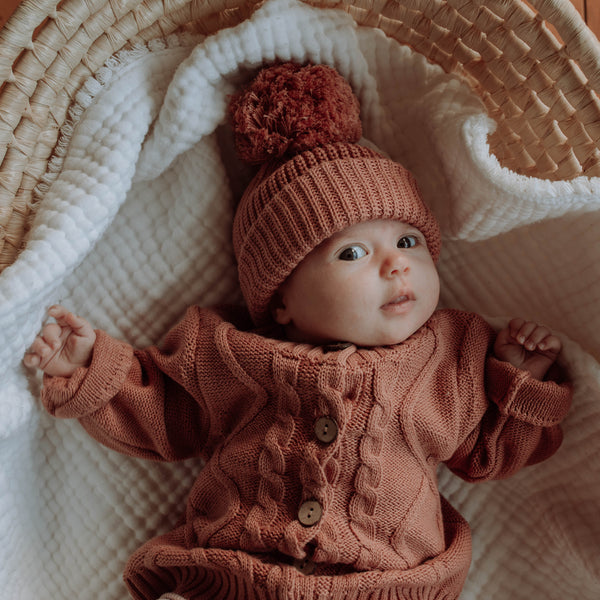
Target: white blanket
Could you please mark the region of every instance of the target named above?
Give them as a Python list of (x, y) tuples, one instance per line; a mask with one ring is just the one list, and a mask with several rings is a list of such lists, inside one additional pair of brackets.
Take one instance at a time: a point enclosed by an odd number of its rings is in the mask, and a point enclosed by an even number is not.
[(76, 599), (124, 600), (127, 596), (120, 574), (128, 555), (146, 539), (171, 527), (183, 510), (186, 494), (200, 466), (196, 460), (169, 466), (133, 460), (104, 449), (87, 437), (78, 423), (53, 420), (42, 411), (38, 398), (40, 378), (22, 368), (21, 357), (40, 327), (48, 304), (61, 301), (110, 333), (139, 346), (157, 341), (190, 304), (240, 300), (229, 238), (233, 203), (249, 175), (234, 159), (224, 118), (227, 95), (259, 65), (278, 59), (332, 64), (349, 80), (360, 99), (365, 136), (415, 173), (425, 196), (442, 223), (445, 244), (440, 265), (444, 305), (478, 311), (498, 323), (513, 314), (535, 319), (560, 331), (566, 344), (563, 359), (575, 381), (575, 404), (564, 426), (565, 442), (555, 457), (506, 481), (471, 486), (442, 471), (442, 491), (471, 522), (475, 557), (463, 596), (467, 600), (597, 600), (600, 596), (600, 335), (600, 180), (584, 178), (554, 183), (519, 176), (502, 168), (488, 150), (487, 135), (495, 128), (476, 96), (465, 85), (372, 28), (358, 28), (344, 12), (311, 8), (294, 0), (270, 0), (247, 22), (209, 38), (175, 37), (118, 56), (90, 80), (80, 94), (40, 193), (42, 199), (25, 251), (0, 277), (0, 588), (3, 597), (17, 600)]

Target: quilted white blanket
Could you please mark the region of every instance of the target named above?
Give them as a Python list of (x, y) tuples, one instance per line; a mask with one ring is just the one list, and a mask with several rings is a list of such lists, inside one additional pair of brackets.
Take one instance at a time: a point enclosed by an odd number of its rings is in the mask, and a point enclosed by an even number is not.
[(247, 22), (209, 38), (176, 37), (118, 56), (85, 85), (50, 167), (39, 208), (25, 251), (0, 277), (0, 587), (3, 597), (16, 600), (77, 599), (123, 600), (128, 596), (119, 576), (128, 555), (145, 540), (173, 525), (183, 509), (186, 493), (201, 464), (196, 462), (162, 465), (128, 459), (99, 446), (84, 434), (78, 423), (53, 420), (44, 413), (38, 401), (39, 377), (25, 370), (20, 359), (41, 325), (47, 305), (61, 301), (114, 335), (141, 346), (156, 341), (190, 304), (240, 300), (229, 239), (233, 203), (249, 174), (234, 160), (224, 119), (227, 95), (260, 64), (278, 59), (330, 63), (350, 80), (360, 100), (366, 137), (413, 171), (442, 225), (445, 241), (440, 267), (444, 305), (478, 311), (498, 323), (512, 314), (532, 318), (558, 329), (565, 342), (564, 360), (576, 384), (574, 405), (565, 425), (565, 442), (555, 457), (506, 481), (467, 486), (444, 471), (441, 475), (443, 492), (470, 521), (474, 534), (473, 566), (462, 598), (469, 600), (597, 600), (600, 596), (600, 274), (600, 180), (584, 178), (554, 183), (523, 177), (503, 169), (489, 152), (487, 137), (494, 127), (477, 98), (462, 83), (375, 30), (358, 28), (344, 12), (311, 8), (294, 0), (270, 0)]

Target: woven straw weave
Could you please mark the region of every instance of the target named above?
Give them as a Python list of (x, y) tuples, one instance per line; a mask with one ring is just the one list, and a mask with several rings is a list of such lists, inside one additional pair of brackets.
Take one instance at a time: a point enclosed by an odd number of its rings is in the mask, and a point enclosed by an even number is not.
[[(385, 34), (425, 55), (428, 59), (467, 81), (483, 100), (491, 117), (499, 124), (489, 144), (502, 165), (522, 174), (554, 180), (600, 175), (600, 45), (568, 0), (409, 0), (311, 0), (313, 6), (345, 9), (359, 25), (380, 28)], [(166, 35), (183, 28), (209, 34), (247, 19), (259, 4), (252, 0), (24, 0), (0, 33), (0, 271), (14, 261), (21, 247), (35, 206), (35, 188), (45, 172), (69, 108), (82, 83), (114, 53), (130, 45)]]

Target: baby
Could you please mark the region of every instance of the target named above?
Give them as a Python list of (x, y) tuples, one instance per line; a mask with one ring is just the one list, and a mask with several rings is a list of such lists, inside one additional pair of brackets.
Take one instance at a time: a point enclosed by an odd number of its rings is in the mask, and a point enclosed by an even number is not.
[(246, 308), (189, 309), (161, 346), (136, 351), (57, 305), (48, 312), (57, 322), (46, 325), (25, 358), (26, 365), (44, 370), (43, 404), (55, 416), (77, 418), (90, 434), (105, 445), (132, 456), (171, 461), (200, 456), (207, 462), (191, 490), (184, 519), (177, 528), (146, 543), (129, 559), (124, 580), (135, 599), (301, 599), (458, 598), (471, 561), (469, 526), (438, 492), (436, 471), (441, 462), (467, 481), (503, 478), (554, 453), (562, 440), (559, 424), (570, 408), (570, 384), (547, 378), (561, 350), (560, 340), (545, 327), (516, 318), (497, 335), (479, 315), (452, 310), (438, 310), (439, 280), (436, 265), (441, 246), (438, 223), (421, 199), (413, 177), (402, 166), (357, 143), (361, 135), (358, 103), (347, 82), (329, 67), (286, 64), (264, 68), (246, 90), (231, 99), (230, 114), (240, 158), (262, 166), (242, 197), (234, 219), (233, 241)]

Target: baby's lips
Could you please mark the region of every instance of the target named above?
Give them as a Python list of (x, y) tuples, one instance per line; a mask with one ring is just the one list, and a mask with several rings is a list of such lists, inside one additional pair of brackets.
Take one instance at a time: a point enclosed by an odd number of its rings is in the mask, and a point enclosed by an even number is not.
[(409, 290), (403, 290), (393, 296), (390, 300), (382, 305), (382, 308), (388, 306), (396, 305), (397, 304), (401, 304), (408, 301), (414, 301), (415, 297), (413, 292)]

